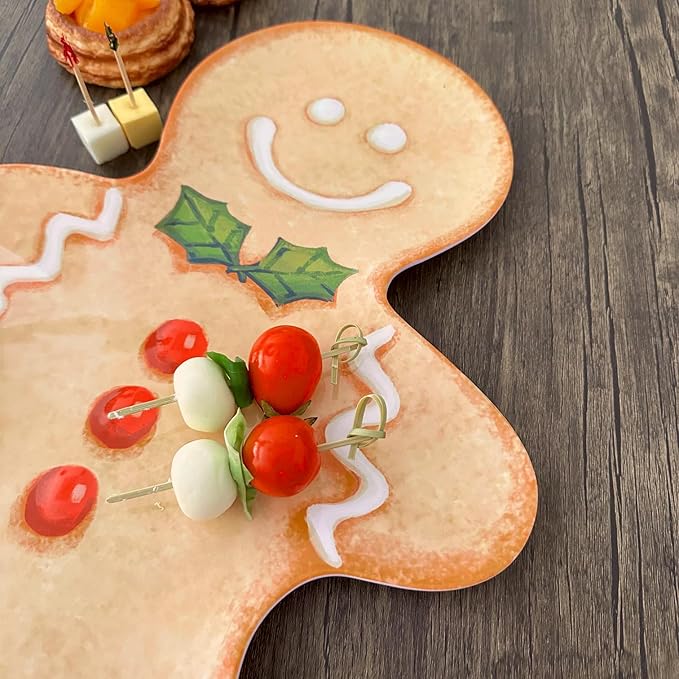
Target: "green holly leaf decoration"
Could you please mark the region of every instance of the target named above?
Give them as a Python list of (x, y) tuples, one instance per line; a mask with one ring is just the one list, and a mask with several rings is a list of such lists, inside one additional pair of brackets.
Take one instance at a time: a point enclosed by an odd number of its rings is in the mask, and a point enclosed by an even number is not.
[(242, 448), (247, 426), (245, 418), (239, 408), (236, 413), (226, 426), (224, 433), (224, 438), (228, 454), (229, 470), (237, 488), (238, 496), (242, 504), (244, 512), (248, 518), (252, 519), (251, 511), (253, 502), (256, 496), (256, 490), (250, 485), (254, 478), (243, 462), (242, 455)]
[(227, 266), (238, 264), (241, 247), (250, 227), (231, 215), (225, 203), (207, 198), (189, 186), (182, 186), (180, 196), (173, 209), (156, 227), (186, 249), (188, 262), (202, 264), (223, 264)]
[(227, 272), (237, 274), (239, 281), (244, 283), (249, 279), (264, 291), (278, 306), (303, 299), (331, 301), (341, 283), (358, 270), (342, 266), (331, 259), (326, 247), (311, 248), (300, 246), (279, 238), (273, 248), (259, 263), (244, 265), (240, 264), (240, 251), (250, 227), (232, 216), (225, 203), (207, 198), (188, 186), (182, 186), (180, 197), (173, 209), (156, 227), (183, 247), (190, 262), (200, 264), (224, 264)]
[(342, 266), (333, 261), (329, 255), (326, 247), (310, 248), (295, 245), (279, 237), (272, 250), (257, 264), (239, 267), (231, 267), (232, 271), (242, 272), (266, 292), (277, 305), (281, 305), (298, 300), (307, 299), (326, 301), (332, 300), (339, 285), (357, 270)]

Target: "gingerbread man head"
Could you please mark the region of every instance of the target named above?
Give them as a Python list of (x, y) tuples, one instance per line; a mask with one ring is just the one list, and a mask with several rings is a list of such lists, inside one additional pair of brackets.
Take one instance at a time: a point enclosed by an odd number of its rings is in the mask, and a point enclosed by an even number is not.
[[(462, 374), (391, 310), (385, 298), (389, 281), (399, 271), (468, 237), (491, 219), (508, 193), (513, 154), (506, 129), (492, 102), (465, 74), (429, 50), (388, 34), (347, 25), (315, 23), (281, 26), (245, 37), (209, 57), (186, 82), (171, 110), (157, 157), (143, 173), (120, 182), (51, 168), (1, 167), (0, 300), (3, 461), (0, 506), (9, 526), (0, 545), (3, 593), (12, 613), (26, 622), (3, 630), (3, 662), (14, 675), (31, 658), (38, 670), (135, 676), (236, 675), (252, 632), (273, 604), (301, 583), (327, 575), (346, 575), (403, 587), (439, 590), (470, 586), (494, 576), (512, 562), (527, 540), (536, 514), (537, 488), (531, 462), (514, 432), (489, 401)], [(234, 507), (212, 523), (193, 523), (181, 514), (172, 496), (116, 505), (101, 502), (111, 492), (166, 480), (173, 451), (197, 436), (169, 406), (128, 446), (108, 447), (87, 427), (88, 416), (101, 394), (124, 385), (147, 386), (154, 394), (169, 394), (172, 384), (145, 361), (144, 338), (170, 319), (189, 319), (199, 326), (211, 350), (244, 355), (260, 332), (280, 322), (305, 327), (327, 348), (344, 323), (356, 323), (365, 331), (369, 343), (347, 370), (337, 394), (325, 378), (313, 398), (319, 439), (342, 438), (351, 420), (351, 406), (363, 392), (380, 392), (388, 404), (387, 438), (350, 460), (344, 448), (325, 454), (320, 475), (304, 492), (290, 499), (258, 497), (251, 522)], [(67, 502), (76, 507), (72, 529), (59, 535), (40, 534), (26, 519), (27, 500), (40, 475), (68, 464), (84, 468), (91, 474), (69, 485)]]

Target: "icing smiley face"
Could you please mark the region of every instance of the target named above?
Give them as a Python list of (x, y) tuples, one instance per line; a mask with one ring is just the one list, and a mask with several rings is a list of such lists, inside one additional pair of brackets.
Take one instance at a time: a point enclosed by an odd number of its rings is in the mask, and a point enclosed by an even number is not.
[[(247, 126), (247, 140), (253, 163), (264, 179), (271, 187), (284, 194), (311, 208), (339, 212), (357, 212), (379, 210), (400, 205), (411, 196), (412, 188), (406, 181), (387, 181), (371, 191), (362, 195), (347, 197), (334, 197), (312, 192), (300, 186), (285, 176), (279, 169), (273, 156), (273, 146), (277, 130), (274, 120), (265, 116), (257, 116), (250, 120)], [(371, 147), (378, 151), (391, 154), (401, 151), (405, 145), (407, 135), (400, 126), (393, 124), (382, 124), (374, 127), (367, 132), (366, 138)], [(306, 108), (309, 119), (318, 124), (326, 126), (338, 124), (345, 116), (345, 106), (340, 100), (332, 98), (322, 98), (314, 101)]]
[[(335, 261), (369, 274), (385, 268), (397, 273), (405, 257), (414, 262), (468, 236), (490, 219), (505, 198), (512, 174), (512, 150), (504, 123), (490, 100), (469, 78), (446, 62), (417, 47), (404, 58), (394, 58), (393, 47), (356, 32), (362, 47), (356, 49), (345, 35), (326, 42), (308, 30), (303, 41), (276, 41), (275, 50), (285, 45), (289, 52), (278, 61), (271, 58), (271, 45), (256, 38), (233, 60), (214, 61), (198, 68), (168, 119), (173, 141), (162, 146), (156, 162), (182, 175), (185, 183), (209, 197), (226, 200), (233, 215), (254, 226), (268, 223), (287, 242), (326, 245)], [(254, 258), (265, 254), (273, 246), (260, 227), (252, 229), (246, 245)], [(231, 93), (227, 104), (214, 93), (218, 90)], [(310, 67), (319, 53), (324, 67)], [(350, 245), (356, 233), (362, 234), (357, 248)], [(413, 81), (412, 66), (420, 74)], [(346, 249), (352, 256), (339, 257)]]
[[(52, 168), (0, 167), (0, 266), (2, 353), (0, 364), (0, 452), (7, 471), (0, 485), (0, 509), (9, 528), (0, 543), (0, 590), (9, 615), (26, 622), (0, 629), (6, 674), (21, 677), (28, 657), (38, 673), (152, 677), (201, 676), (236, 677), (251, 635), (273, 604), (303, 582), (329, 575), (344, 575), (407, 588), (435, 590), (472, 586), (496, 575), (516, 558), (530, 534), (538, 502), (535, 475), (523, 444), (486, 397), (389, 307), (385, 289), (395, 273), (470, 236), (491, 218), (507, 195), (512, 171), (512, 150), (504, 123), (490, 100), (464, 73), (424, 48), (383, 33), (347, 25), (315, 23), (277, 27), (234, 42), (205, 61), (188, 80), (172, 108), (156, 160), (140, 175), (118, 181)], [(148, 359), (148, 338), (172, 319), (191, 319), (193, 331), (178, 338), (180, 351), (192, 351), (197, 327), (211, 350), (244, 356), (262, 331), (279, 324), (303, 326), (327, 349), (344, 323), (359, 324), (369, 342), (333, 392), (326, 370), (312, 399), (318, 440), (340, 440), (351, 425), (354, 404), (366, 392), (382, 393), (387, 403), (387, 438), (349, 458), (346, 448), (323, 454), (320, 474), (302, 493), (290, 498), (257, 497), (251, 522), (234, 506), (214, 521), (199, 525), (185, 518), (171, 494), (111, 506), (65, 488), (70, 520), (84, 519), (66, 536), (36, 535), (25, 519), (27, 487), (52, 468), (84, 468), (96, 479), (97, 498), (166, 479), (174, 451), (199, 437), (186, 426), (177, 407), (165, 407), (130, 455), (117, 454), (87, 434), (86, 419), (98, 397), (121, 385), (143, 385), (158, 396), (171, 392), (170, 377)], [(380, 201), (393, 183), (401, 186), (401, 198)], [(468, 314), (487, 313), (481, 305), (469, 307)]]

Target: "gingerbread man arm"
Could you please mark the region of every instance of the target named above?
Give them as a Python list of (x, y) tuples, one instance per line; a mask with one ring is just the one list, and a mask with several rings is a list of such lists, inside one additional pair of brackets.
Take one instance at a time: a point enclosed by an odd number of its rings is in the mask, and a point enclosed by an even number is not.
[[(55, 281), (62, 273), (67, 240), (75, 235), (101, 242), (111, 241), (114, 237), (123, 210), (123, 194), (111, 181), (65, 170), (46, 172), (43, 168), (27, 166), (6, 166), (0, 169), (0, 186), (5, 197), (1, 215), (4, 220), (12, 220), (16, 225), (15, 229), (4, 231), (0, 245), (0, 316), (8, 310), (10, 293), (16, 288), (29, 288)], [(54, 213), (54, 205), (63, 209)]]
[[(307, 513), (311, 541), (323, 560), (341, 572), (357, 577), (417, 589), (454, 589), (478, 584), (498, 574), (518, 556), (532, 529), (537, 507), (537, 486), (534, 470), (521, 441), (492, 403), (451, 363), (395, 314), (391, 324), (367, 336), (376, 339), (375, 349), (396, 334), (378, 355), (379, 360), (367, 374), (362, 365), (356, 365), (355, 375), (372, 390), (377, 379), (388, 401), (389, 419), (386, 441), (368, 449), (349, 466), (339, 450), (334, 455), (360, 478), (359, 489), (340, 503), (312, 505)], [(421, 383), (402, 376), (422, 375)], [(342, 421), (343, 412), (328, 425)], [(361, 516), (361, 522), (345, 521)]]

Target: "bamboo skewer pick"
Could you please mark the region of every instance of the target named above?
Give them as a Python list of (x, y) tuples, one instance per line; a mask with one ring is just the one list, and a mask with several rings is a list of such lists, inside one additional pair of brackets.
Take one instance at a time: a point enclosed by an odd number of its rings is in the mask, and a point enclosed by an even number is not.
[[(357, 358), (362, 349), (366, 346), (367, 342), (360, 327), (353, 324), (348, 324), (339, 329), (331, 349), (321, 354), (323, 359), (331, 358), (331, 384), (337, 387), (340, 373), (340, 363), (349, 363)], [(132, 405), (109, 412), (107, 416), (109, 420), (116, 420), (148, 410), (176, 402), (176, 394), (171, 395)], [(344, 332), (352, 328), (356, 330), (356, 336), (343, 337)]]
[(71, 45), (66, 40), (62, 35), (60, 41), (62, 46), (64, 59), (72, 70), (76, 79), (85, 102), (89, 110), (97, 125), (101, 125), (101, 122), (95, 108), (86, 85), (83, 79), (78, 66), (79, 60)]
[(130, 104), (132, 108), (136, 108), (137, 106), (133, 89), (123, 60), (118, 50), (119, 46), (119, 42), (117, 37), (109, 25), (105, 23), (104, 25), (106, 36), (109, 42), (109, 46), (113, 52), (124, 84), (125, 89), (130, 100)]
[(168, 482), (161, 483), (146, 487), (109, 496), (106, 500), (107, 503), (115, 503), (130, 499), (132, 499), (155, 493), (162, 492), (172, 489), (172, 481), (166, 481)]
[[(363, 347), (367, 346), (367, 341), (363, 335), (361, 328), (353, 324), (348, 324), (339, 329), (330, 351), (324, 352), (322, 358), (331, 358), (331, 384), (337, 387), (339, 380), (339, 374), (340, 362), (348, 363), (356, 359)], [(357, 331), (356, 337), (343, 337), (344, 332), (352, 328)]]
[[(348, 460), (354, 460), (357, 448), (364, 448), (379, 439), (384, 439), (386, 435), (385, 429), (387, 418), (387, 407), (384, 399), (380, 394), (372, 393), (361, 398), (356, 405), (355, 414), (352, 428), (344, 439), (324, 443), (317, 446), (318, 451), (335, 449), (349, 445)], [(105, 501), (108, 503), (116, 503), (166, 491), (174, 488), (171, 478), (169, 481), (108, 496)], [(368, 429), (363, 424), (363, 420), (367, 407), (371, 401), (378, 407), (379, 421), (376, 429)]]

